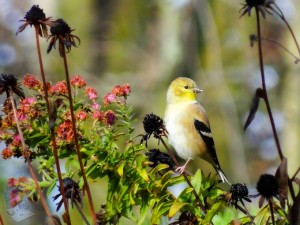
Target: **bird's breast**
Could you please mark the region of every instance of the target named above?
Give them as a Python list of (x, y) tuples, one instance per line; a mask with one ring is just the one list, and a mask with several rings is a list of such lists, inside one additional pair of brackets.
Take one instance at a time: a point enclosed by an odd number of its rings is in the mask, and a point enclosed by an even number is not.
[(190, 107), (186, 107), (189, 105), (176, 105), (168, 104), (165, 115), (165, 120), (166, 128), (168, 132), (168, 136), (169, 142), (173, 147), (178, 155), (180, 157), (186, 160), (193, 159), (197, 156), (203, 155), (206, 151), (206, 146), (199, 134), (195, 128), (194, 121), (195, 118), (191, 114)]

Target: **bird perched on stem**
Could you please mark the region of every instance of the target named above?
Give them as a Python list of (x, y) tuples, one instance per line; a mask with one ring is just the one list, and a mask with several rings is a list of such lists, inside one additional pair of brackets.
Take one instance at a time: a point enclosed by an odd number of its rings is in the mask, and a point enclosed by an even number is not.
[(221, 168), (218, 160), (214, 143), (212, 136), (208, 119), (204, 108), (196, 101), (197, 94), (202, 92), (193, 80), (185, 77), (179, 77), (172, 82), (169, 87), (167, 93), (167, 107), (165, 113), (165, 123), (168, 134), (169, 142), (174, 148), (179, 157), (186, 160), (185, 164), (175, 169), (181, 174), (185, 172), (188, 162), (198, 156), (202, 158), (213, 165), (213, 166), (223, 182), (225, 181), (229, 183), (224, 173)]

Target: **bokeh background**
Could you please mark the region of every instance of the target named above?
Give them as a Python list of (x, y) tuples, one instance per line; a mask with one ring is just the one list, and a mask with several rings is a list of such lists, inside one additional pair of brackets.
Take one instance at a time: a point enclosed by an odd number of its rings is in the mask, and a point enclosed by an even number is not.
[[(136, 115), (140, 119), (137, 125), (137, 134), (141, 133), (141, 123), (145, 114), (152, 112), (163, 117), (166, 102), (165, 97), (168, 85), (176, 77), (187, 76), (195, 80), (205, 92), (198, 99), (205, 107), (209, 116), (220, 162), (225, 172), (232, 182), (246, 183), (252, 188), (251, 192), (255, 194), (255, 183), (262, 173), (274, 173), (279, 163), (277, 152), (265, 106), (262, 101), (255, 119), (245, 133), (243, 127), (255, 89), (261, 86), (258, 58), (257, 46), (251, 47), (249, 36), (257, 31), (254, 10), (251, 17), (246, 16), (239, 18), (243, 0), (153, 0), (149, 1), (135, 0), (95, 0), (77, 1), (41, 0), (37, 1), (27, 0), (0, 0), (0, 73), (12, 73), (21, 79), (24, 74), (29, 73), (40, 75), (34, 39), (34, 29), (27, 29), (16, 36), (15, 34), (25, 14), (33, 4), (38, 4), (44, 11), (47, 17), (63, 18), (81, 39), (81, 44), (67, 55), (71, 74), (79, 74), (85, 78), (89, 84), (96, 88), (101, 97), (115, 85), (129, 83), (133, 89), (128, 103), (134, 106)], [(266, 79), (273, 113), (284, 153), (288, 159), (288, 169), (292, 175), (300, 165), (300, 145), (299, 141), (300, 127), (300, 67), (291, 56), (276, 45), (263, 40)], [(28, 174), (22, 159), (7, 160), (0, 159), (0, 208), (6, 224), (16, 224), (5, 211), (6, 179)], [(299, 54), (288, 30), (276, 15), (267, 15), (262, 24), (262, 36), (279, 42), (296, 55)], [(42, 49), (47, 79), (53, 82), (64, 79), (62, 61), (56, 50), (46, 55), (47, 41), (42, 40)], [(296, 36), (300, 41), (300, 2), (296, 0), (275, 0), (284, 13)], [(92, 187), (96, 211), (105, 201), (105, 183), (93, 183)], [(40, 206), (31, 206), (35, 216), (22, 221), (23, 224), (43, 224), (43, 213), (39, 211)], [(199, 167), (207, 173), (215, 171), (201, 159), (193, 161), (190, 171), (194, 171)], [(1, 104), (5, 99), (1, 96)]]

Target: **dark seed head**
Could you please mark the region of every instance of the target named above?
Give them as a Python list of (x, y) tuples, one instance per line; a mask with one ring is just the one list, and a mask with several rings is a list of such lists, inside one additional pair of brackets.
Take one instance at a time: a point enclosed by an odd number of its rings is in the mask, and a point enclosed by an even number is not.
[[(64, 178), (63, 180), (63, 184), (65, 192), (70, 189), (80, 190), (79, 189), (78, 183), (73, 180), (70, 178)], [(71, 198), (71, 195), (70, 197), (67, 193), (66, 196), (67, 198)]]
[(246, 185), (245, 184), (237, 183), (238, 184), (233, 184), (230, 189), (229, 192), (232, 193), (232, 198), (236, 199), (237, 198), (242, 198), (246, 196), (248, 196), (248, 189)]
[(261, 5), (265, 5), (266, 0), (246, 0), (246, 4), (251, 7), (260, 6)]
[(165, 128), (163, 120), (158, 116), (152, 113), (151, 114), (147, 114), (144, 118), (143, 123), (145, 132), (150, 135), (153, 134), (154, 136), (154, 137), (158, 138), (159, 135), (163, 133), (161, 132), (166, 129)]
[(15, 78), (15, 76), (11, 74), (1, 74), (0, 77), (0, 88), (5, 87), (11, 86), (12, 87), (17, 85), (18, 84), (17, 82), (17, 78)]
[(174, 163), (169, 155), (160, 151), (159, 149), (150, 149), (149, 151), (145, 153), (149, 160), (149, 161), (153, 163), (151, 166), (151, 167), (155, 167), (159, 164), (165, 164), (169, 165), (170, 169), (173, 169), (174, 167)]
[(54, 21), (54, 25), (50, 28), (50, 31), (52, 35), (61, 35), (70, 34), (72, 31), (68, 24), (62, 19), (56, 19), (58, 20)]
[(279, 194), (279, 185), (275, 177), (275, 176), (268, 174), (264, 174), (263, 176), (262, 174), (257, 183), (257, 191), (263, 196), (267, 198), (273, 197)]
[(33, 22), (31, 23), (35, 23), (39, 21), (40, 20), (45, 20), (46, 18), (45, 14), (42, 9), (40, 9), (38, 5), (33, 5), (31, 9), (27, 12), (24, 18), (28, 21)]
[(197, 218), (196, 215), (189, 211), (184, 211), (179, 217), (179, 224), (184, 225), (194, 225), (198, 224)]

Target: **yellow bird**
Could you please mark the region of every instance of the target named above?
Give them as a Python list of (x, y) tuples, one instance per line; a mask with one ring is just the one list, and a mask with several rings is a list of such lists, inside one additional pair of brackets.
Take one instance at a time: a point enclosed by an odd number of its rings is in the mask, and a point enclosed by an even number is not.
[(172, 82), (169, 87), (167, 93), (167, 105), (164, 118), (166, 127), (168, 134), (169, 143), (173, 146), (178, 156), (187, 161), (183, 166), (178, 167), (176, 170), (181, 174), (184, 172), (189, 161), (197, 157), (197, 156), (202, 158), (213, 165), (213, 166), (223, 182), (225, 181), (229, 183), (224, 173), (221, 168), (218, 160), (214, 143), (212, 136), (208, 119), (204, 108), (196, 101), (197, 94), (202, 92), (194, 81), (185, 77), (179, 77)]

